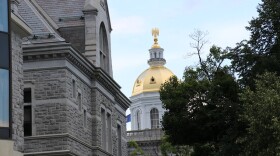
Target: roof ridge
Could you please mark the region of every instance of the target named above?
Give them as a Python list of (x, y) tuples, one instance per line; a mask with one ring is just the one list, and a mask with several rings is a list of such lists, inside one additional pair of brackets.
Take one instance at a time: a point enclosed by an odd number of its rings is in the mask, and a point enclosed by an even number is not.
[[(53, 35), (60, 41), (64, 41), (66, 40), (62, 38), (50, 25), (46, 20), (45, 17), (43, 17), (34, 5), (28, 0), (23, 0), (35, 15), (36, 17), (37, 15), (37, 17), (47, 30), (45, 30), (51, 34), (55, 34)], [(33, 34), (36, 35), (36, 33)]]

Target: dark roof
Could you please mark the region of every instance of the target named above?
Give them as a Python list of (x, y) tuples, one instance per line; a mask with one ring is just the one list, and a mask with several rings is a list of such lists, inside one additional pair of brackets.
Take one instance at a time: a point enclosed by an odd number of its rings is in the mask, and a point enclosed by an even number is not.
[(60, 27), (79, 26), (84, 25), (84, 20), (82, 20), (79, 18), (83, 16), (83, 12), (82, 12), (85, 1), (85, 0), (40, 0), (36, 0), (36, 1), (40, 6), (56, 24)]
[(18, 10), (20, 15), (32, 30), (33, 34), (37, 34), (50, 33), (49, 29), (46, 26), (43, 22), (42, 19), (39, 18), (38, 15), (35, 14), (34, 9), (34, 7), (33, 9), (31, 4), (30, 6), (30, 2), (23, 0), (22, 0), (20, 4), (19, 5)]

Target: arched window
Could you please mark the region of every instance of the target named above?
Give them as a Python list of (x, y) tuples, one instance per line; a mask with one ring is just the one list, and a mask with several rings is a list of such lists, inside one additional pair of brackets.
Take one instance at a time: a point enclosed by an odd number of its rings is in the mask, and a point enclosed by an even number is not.
[(158, 110), (155, 108), (153, 108), (150, 113), (151, 121), (151, 129), (159, 128), (159, 117)]
[(107, 72), (109, 72), (109, 64), (108, 66), (109, 62), (108, 41), (105, 27), (104, 23), (101, 23), (99, 33), (99, 39), (100, 55), (100, 67), (106, 71)]
[(137, 110), (136, 115), (136, 129), (139, 130), (141, 129), (141, 114), (140, 110)]

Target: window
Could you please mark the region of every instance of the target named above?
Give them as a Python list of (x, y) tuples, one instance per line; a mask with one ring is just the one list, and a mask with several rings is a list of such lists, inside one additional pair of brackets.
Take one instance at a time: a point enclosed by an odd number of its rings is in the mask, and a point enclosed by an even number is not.
[(150, 80), (150, 84), (155, 84), (156, 82), (155, 78), (152, 76)]
[(106, 122), (105, 118), (106, 118), (105, 114), (105, 110), (103, 109), (101, 109), (101, 116), (102, 130), (102, 149), (106, 150), (106, 133), (105, 135), (106, 129), (106, 123), (105, 120)]
[(32, 101), (32, 92), (31, 88), (24, 88), (24, 136), (31, 136), (32, 134), (32, 103), (31, 105)]
[(8, 0), (0, 0), (0, 31), (7, 32), (8, 32)]
[(25, 88), (24, 91), (24, 103), (31, 103), (32, 101), (32, 99), (31, 88)]
[(10, 64), (10, 51), (9, 44), (10, 40), (8, 32), (9, 30), (9, 26), (8, 21), (9, 23), (8, 14), (8, 8), (9, 8), (8, 4), (8, 0), (0, 0), (0, 139), (8, 139), (11, 137), (10, 134), (10, 94), (9, 96), (10, 90), (10, 81), (11, 77), (9, 77), (10, 69), (9, 62)]
[(102, 149), (105, 150), (110, 153), (112, 152), (112, 129), (111, 122), (112, 124), (111, 119), (111, 114), (106, 112), (105, 109), (101, 108), (101, 120), (102, 128), (101, 126), (102, 132)]
[(31, 105), (27, 106), (24, 106), (24, 136), (31, 136), (32, 134), (32, 110)]
[(9, 136), (9, 71), (4, 69), (0, 69), (0, 138), (8, 138)]
[[(1, 43), (0, 50), (0, 68), (9, 69), (9, 37), (7, 33), (0, 32), (0, 45)], [(1, 14), (0, 14), (0, 18), (1, 17)], [(1, 5), (1, 1), (0, 3)], [(1, 18), (0, 19), (1, 22)], [(0, 11), (1, 12), (1, 9)]]
[(85, 128), (87, 125), (87, 119), (86, 114), (86, 110), (84, 110), (83, 119), (83, 124)]
[(76, 81), (74, 80), (72, 80), (72, 97), (75, 98), (76, 98)]
[(79, 111), (82, 111), (82, 97), (81, 93), (78, 93), (78, 103)]
[(107, 151), (111, 153), (112, 149), (112, 142), (111, 137), (112, 139), (111, 134), (111, 114), (107, 113), (106, 127), (107, 129)]
[(159, 128), (159, 113), (157, 109), (155, 108), (153, 108), (150, 112), (151, 125), (151, 129), (154, 129)]
[(141, 113), (139, 109), (136, 113), (136, 127), (137, 125), (136, 129), (139, 130), (141, 129)]
[(118, 146), (118, 156), (122, 156), (122, 144), (121, 131), (121, 127), (118, 123), (117, 128), (117, 132)]
[(109, 69), (109, 63), (108, 59), (109, 55), (108, 54), (109, 52), (108, 47), (108, 43), (106, 31), (104, 23), (102, 23), (100, 27), (99, 34), (99, 38), (100, 54), (100, 66), (103, 70), (104, 69), (107, 73)]

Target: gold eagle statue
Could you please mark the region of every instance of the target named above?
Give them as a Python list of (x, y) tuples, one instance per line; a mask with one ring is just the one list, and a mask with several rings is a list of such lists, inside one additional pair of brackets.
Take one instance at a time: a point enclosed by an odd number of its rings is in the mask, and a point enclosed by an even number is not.
[(158, 43), (158, 38), (157, 38), (159, 35), (159, 29), (157, 28), (153, 28), (152, 31), (152, 35), (154, 38), (154, 43), (152, 47), (153, 48), (160, 48), (160, 45)]

